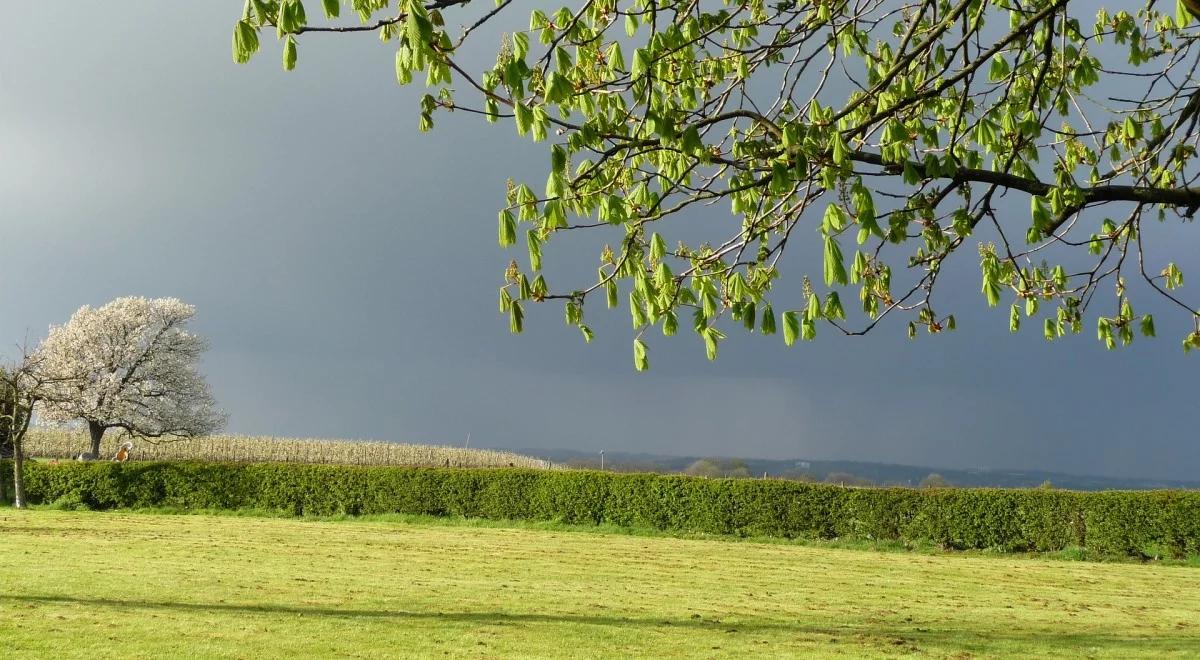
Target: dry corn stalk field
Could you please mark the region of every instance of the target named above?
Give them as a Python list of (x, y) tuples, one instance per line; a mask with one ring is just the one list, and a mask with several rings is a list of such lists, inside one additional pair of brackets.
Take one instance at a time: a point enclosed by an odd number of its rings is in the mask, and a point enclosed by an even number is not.
[[(557, 467), (545, 460), (502, 451), (451, 447), (348, 440), (280, 438), (259, 436), (216, 435), (180, 440), (151, 442), (144, 440), (135, 440), (135, 447), (131, 454), (131, 460), (191, 460), (233, 462), (288, 462), (292, 463), (443, 467), (516, 467), (546, 469)], [(85, 433), (68, 430), (31, 429), (25, 441), (25, 452), (28, 456), (55, 459), (70, 459), (87, 450), (90, 444)], [(122, 439), (116, 434), (103, 440), (100, 459), (112, 458)]]

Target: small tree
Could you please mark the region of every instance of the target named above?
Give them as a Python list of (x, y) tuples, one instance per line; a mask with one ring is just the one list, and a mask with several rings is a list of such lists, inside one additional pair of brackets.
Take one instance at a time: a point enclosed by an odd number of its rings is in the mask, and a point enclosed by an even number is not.
[(952, 487), (951, 483), (941, 475), (937, 473), (931, 473), (924, 478), (919, 482), (919, 487), (924, 488), (947, 488)]
[(875, 485), (872, 480), (845, 472), (832, 472), (827, 474), (824, 480), (825, 483), (845, 486), (866, 487)]
[(14, 454), (13, 427), (11, 421), (5, 412), (11, 409), (15, 401), (10, 390), (2, 384), (7, 381), (7, 371), (0, 366), (0, 460), (13, 458)]
[(46, 394), (48, 382), (44, 374), (39, 371), (40, 357), (23, 350), (21, 361), (9, 368), (0, 367), (0, 442), (0, 449), (10, 453), (13, 460), (14, 490), (14, 506), (22, 509), (25, 505), (23, 471), (24, 467), (24, 456), (23, 441), (33, 416), (35, 406)]
[(720, 477), (722, 473), (720, 466), (714, 461), (710, 459), (698, 459), (689, 465), (684, 471), (684, 473), (692, 476), (711, 477)]
[(49, 421), (85, 421), (91, 438), (91, 456), (99, 457), (101, 440), (108, 429), (117, 428), (131, 436), (148, 438), (189, 437), (211, 433), (223, 426), (224, 416), (214, 410), (214, 399), (196, 365), (207, 344), (184, 328), (195, 312), (194, 307), (174, 298), (149, 299), (141, 297), (123, 297), (98, 308), (81, 307), (65, 325), (53, 327), (39, 349), (40, 375), (52, 385), (41, 415)]

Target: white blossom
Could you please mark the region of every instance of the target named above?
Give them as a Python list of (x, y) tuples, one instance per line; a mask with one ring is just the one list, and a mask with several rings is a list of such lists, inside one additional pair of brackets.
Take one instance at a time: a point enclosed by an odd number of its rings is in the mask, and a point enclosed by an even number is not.
[(39, 349), (42, 373), (52, 385), (40, 409), (41, 418), (54, 422), (85, 421), (91, 431), (94, 452), (105, 429), (117, 428), (138, 437), (188, 437), (211, 433), (223, 427), (225, 417), (214, 409), (214, 400), (197, 366), (207, 343), (184, 328), (195, 312), (194, 307), (174, 298), (122, 297), (98, 308), (81, 307), (66, 324), (52, 327)]

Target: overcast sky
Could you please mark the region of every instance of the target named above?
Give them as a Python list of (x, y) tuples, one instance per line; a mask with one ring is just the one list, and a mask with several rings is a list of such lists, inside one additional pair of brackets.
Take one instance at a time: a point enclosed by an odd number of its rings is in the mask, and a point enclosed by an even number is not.
[[(784, 348), (781, 338), (732, 333), (713, 364), (693, 334), (651, 341), (651, 372), (633, 372), (628, 315), (588, 306), (597, 337), (590, 346), (562, 322), (562, 307), (529, 310), (525, 334), (513, 337), (496, 309), (496, 289), (511, 254), (495, 246), (495, 216), (508, 176), (541, 186), (548, 162), (546, 149), (471, 117), (439, 115), (434, 133), (418, 133), (416, 105), (424, 86), (396, 87), (390, 49), (369, 36), (313, 36), (302, 41), (298, 70), (284, 74), (272, 35), (264, 35), (265, 52), (247, 67), (230, 62), (230, 29), (241, 2), (143, 3), (20, 3), (6, 7), (4, 39), (0, 40), (0, 341), (11, 347), (27, 333), (36, 341), (83, 304), (98, 305), (120, 295), (177, 296), (199, 308), (193, 327), (212, 343), (203, 366), (234, 433), (288, 436), (372, 438), (412, 442), (485, 446), (627, 450), (674, 454), (869, 460), (952, 467), (1039, 468), (1082, 473), (1193, 479), (1200, 473), (1200, 442), (1195, 433), (1198, 356), (1185, 357), (1178, 346), (1185, 320), (1176, 315), (1159, 317), (1160, 340), (1138, 340), (1131, 348), (1106, 353), (1090, 331), (1048, 346), (1036, 329), (1012, 337), (1004, 311), (987, 311), (971, 255), (942, 302), (960, 317), (959, 332), (908, 342), (901, 323), (887, 323), (865, 338), (843, 338), (824, 330), (817, 342)], [(548, 267), (594, 273), (593, 248), (550, 245)], [(1196, 254), (1196, 229), (1169, 230), (1161, 258)], [(799, 259), (788, 273), (820, 273), (820, 261)]]

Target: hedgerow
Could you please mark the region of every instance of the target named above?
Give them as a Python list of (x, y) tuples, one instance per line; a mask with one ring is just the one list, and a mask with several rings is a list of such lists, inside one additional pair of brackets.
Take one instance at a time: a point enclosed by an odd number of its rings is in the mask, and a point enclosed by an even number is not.
[(551, 520), (580, 524), (607, 524), (683, 532), (818, 539), (840, 538), (935, 543), (947, 548), (1016, 551), (1053, 551), (1080, 546), (1099, 554), (1139, 555), (1151, 549), (1162, 555), (1183, 556), (1200, 554), (1200, 491), (1113, 491), (1092, 493), (1060, 490), (852, 488), (778, 480), (710, 479), (671, 475), (513, 469), (456, 469), (321, 465), (173, 462), (28, 464), (26, 483), (31, 503), (75, 502), (94, 509), (160, 507), (192, 509), (265, 509), (307, 515), (403, 513), (495, 519)]

